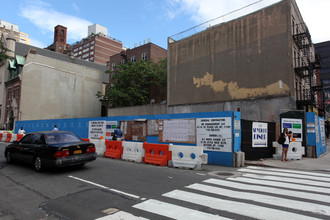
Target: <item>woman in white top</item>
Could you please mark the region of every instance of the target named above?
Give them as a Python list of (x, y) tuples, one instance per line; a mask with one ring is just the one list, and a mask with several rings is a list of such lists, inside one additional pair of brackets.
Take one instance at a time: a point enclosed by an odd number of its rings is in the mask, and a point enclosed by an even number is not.
[(285, 128), (283, 130), (282, 136), (285, 137), (285, 141), (282, 145), (282, 160), (283, 162), (288, 161), (287, 158), (287, 154), (290, 142), (290, 136), (288, 132), (288, 130), (289, 129)]

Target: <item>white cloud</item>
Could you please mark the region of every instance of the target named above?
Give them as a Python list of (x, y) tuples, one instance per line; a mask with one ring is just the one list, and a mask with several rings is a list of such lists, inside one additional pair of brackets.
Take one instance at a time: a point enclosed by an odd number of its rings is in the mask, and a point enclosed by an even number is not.
[(80, 10), (78, 6), (74, 1), (72, 4), (73, 9), (77, 12), (81, 11)]
[(31, 38), (30, 39), (30, 45), (40, 48), (44, 48), (47, 47), (44, 43), (38, 40)]
[(330, 15), (329, 11), (330, 5), (330, 1), (328, 0), (296, 0), (301, 13), (303, 18), (309, 29), (310, 33), (311, 34), (313, 43), (317, 43), (321, 42), (328, 41), (330, 40), (330, 29), (328, 24), (327, 23), (330, 19)]
[(53, 35), (54, 27), (58, 25), (62, 25), (68, 28), (68, 32), (67, 35), (68, 41), (76, 41), (81, 39), (87, 36), (88, 26), (92, 24), (92, 23), (86, 20), (59, 12), (53, 9), (51, 5), (47, 3), (40, 1), (30, 1), (25, 3), (23, 7), (21, 4), (20, 11), (22, 16), (27, 19), (40, 29), (43, 34), (49, 34)]

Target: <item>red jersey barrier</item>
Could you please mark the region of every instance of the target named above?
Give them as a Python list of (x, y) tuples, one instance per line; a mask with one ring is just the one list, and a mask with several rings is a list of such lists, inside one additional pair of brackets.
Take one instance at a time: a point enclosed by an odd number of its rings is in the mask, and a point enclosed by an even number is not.
[(5, 142), (10, 142), (12, 137), (12, 134), (8, 133), (7, 134), (7, 139), (6, 137)]
[(3, 133), (0, 133), (0, 142), (2, 138), (3, 137)]
[(145, 150), (145, 156), (143, 159), (144, 162), (148, 164), (152, 164), (162, 166), (166, 166), (168, 165), (168, 161), (172, 159), (172, 153), (173, 152), (169, 151), (169, 146), (164, 144), (158, 144), (146, 143), (146, 141), (143, 145), (143, 147)]
[(24, 134), (17, 134), (17, 141), (18, 141), (23, 138)]
[(106, 150), (104, 154), (105, 157), (108, 157), (116, 159), (121, 159), (121, 155), (123, 154), (123, 150), (122, 143), (121, 141), (113, 141), (105, 140)]

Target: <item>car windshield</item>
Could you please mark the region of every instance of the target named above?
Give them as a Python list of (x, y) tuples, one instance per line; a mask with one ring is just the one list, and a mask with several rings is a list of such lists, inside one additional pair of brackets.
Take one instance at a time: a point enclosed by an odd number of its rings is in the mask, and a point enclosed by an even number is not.
[(63, 144), (70, 143), (79, 142), (82, 140), (73, 134), (69, 133), (51, 133), (49, 134), (45, 134), (45, 140), (47, 144)]

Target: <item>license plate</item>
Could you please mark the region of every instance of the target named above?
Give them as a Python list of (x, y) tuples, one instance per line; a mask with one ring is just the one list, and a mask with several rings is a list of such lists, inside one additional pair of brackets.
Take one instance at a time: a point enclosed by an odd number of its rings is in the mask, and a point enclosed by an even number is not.
[(76, 150), (75, 149), (74, 154), (81, 154), (82, 152), (82, 150)]

